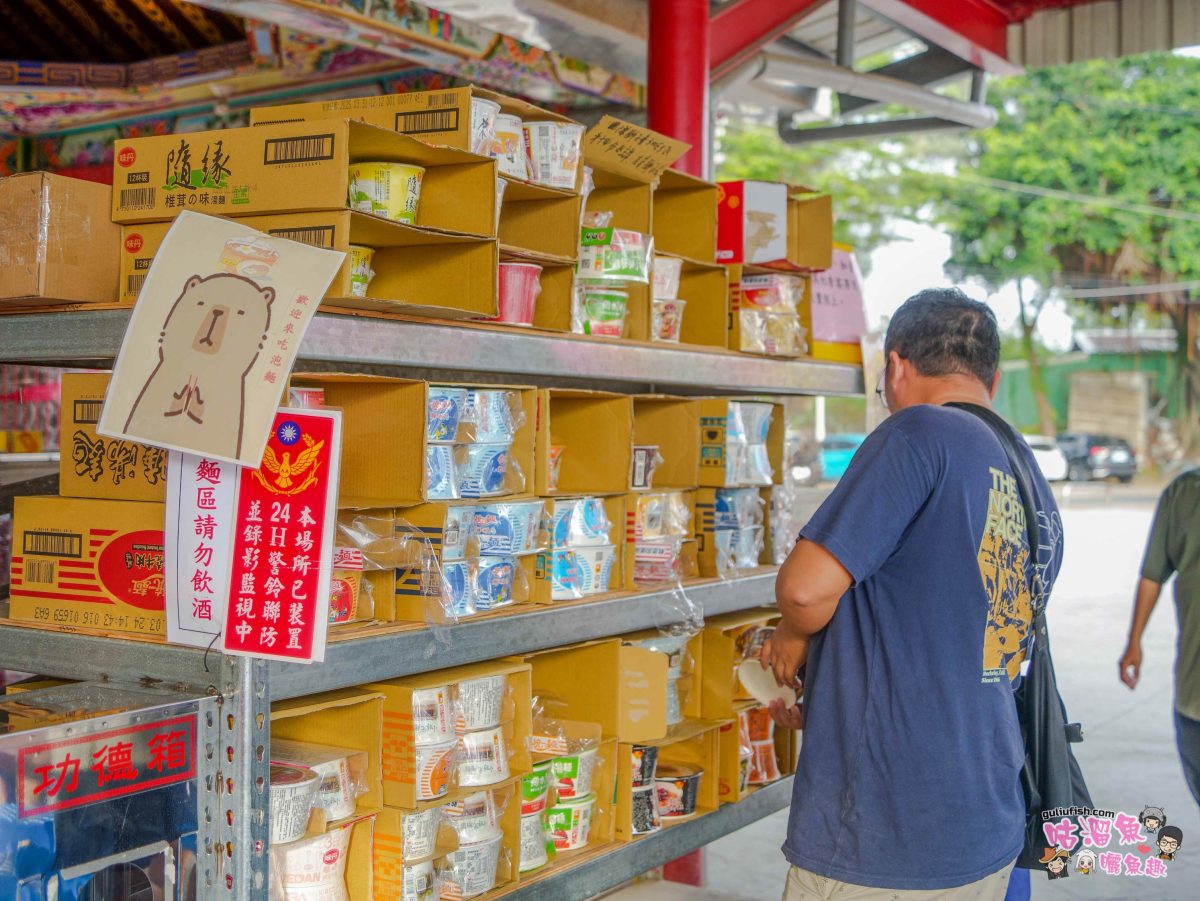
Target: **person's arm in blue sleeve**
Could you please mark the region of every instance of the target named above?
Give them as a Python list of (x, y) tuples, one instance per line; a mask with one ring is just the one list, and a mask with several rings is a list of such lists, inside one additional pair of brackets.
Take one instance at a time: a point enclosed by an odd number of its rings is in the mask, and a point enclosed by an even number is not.
[(852, 585), (869, 577), (891, 556), (907, 528), (927, 500), (935, 483), (935, 469), (902, 429), (884, 424), (865, 441), (838, 485), (801, 533), (801, 539), (781, 568), (776, 585), (776, 598), (782, 621), (765, 652), (779, 685), (792, 685), (797, 670), (806, 658), (809, 640), (831, 622), (841, 598)]

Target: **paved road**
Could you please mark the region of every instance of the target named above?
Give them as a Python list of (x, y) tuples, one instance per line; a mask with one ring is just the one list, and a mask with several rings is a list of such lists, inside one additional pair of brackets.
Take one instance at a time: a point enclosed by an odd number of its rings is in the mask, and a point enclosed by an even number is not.
[[(1157, 487), (1107, 488), (1100, 486), (1070, 486), (1062, 503), (1066, 540), (1064, 568), (1054, 592), (1049, 621), (1059, 681), (1070, 715), (1084, 724), (1087, 736), (1078, 753), (1096, 805), (1136, 813), (1149, 803), (1164, 807), (1169, 821), (1184, 830), (1184, 848), (1165, 880), (1072, 874), (1070, 878), (1051, 882), (1033, 873), (1034, 899), (1041, 901), (1073, 898), (1168, 899), (1193, 901), (1200, 896), (1200, 812), (1187, 791), (1180, 772), (1173, 739), (1172, 681), (1175, 635), (1173, 605), (1167, 592), (1153, 618), (1144, 641), (1145, 659), (1141, 686), (1133, 693), (1117, 681), (1117, 660), (1124, 646), (1138, 566), (1157, 497)], [(707, 851), (707, 897), (761, 901), (779, 897), (786, 869), (778, 851), (786, 825), (786, 814), (778, 814), (711, 845)], [(692, 893), (667, 891), (654, 897), (692, 899)]]

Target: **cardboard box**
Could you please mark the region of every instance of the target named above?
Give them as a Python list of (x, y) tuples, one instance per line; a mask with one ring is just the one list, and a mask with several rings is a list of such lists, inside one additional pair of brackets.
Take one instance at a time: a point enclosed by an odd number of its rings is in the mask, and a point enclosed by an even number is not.
[(792, 184), (789, 188), (788, 205), (788, 246), (787, 261), (800, 270), (811, 272), (827, 269), (832, 265), (834, 220), (831, 196), (816, 189)]
[[(700, 485), (706, 487), (742, 487), (727, 484), (726, 462), (728, 457), (727, 428), (730, 402), (739, 400), (728, 398), (706, 398), (700, 400), (701, 410), (700, 430), (701, 434)], [(773, 409), (766, 445), (774, 482), (782, 482), (786, 425), (784, 406), (779, 403), (772, 403)], [(746, 397), (745, 402), (762, 403), (766, 401)]]
[(430, 146), (413, 138), (356, 121), (332, 120), (116, 140), (111, 220), (122, 225), (171, 219), (182, 209), (230, 215), (346, 210), (351, 164), (366, 161), (411, 163), (425, 168), (416, 218), (417, 226), (488, 238), (496, 236), (495, 160), (456, 149)]
[[(651, 585), (666, 587), (681, 579), (689, 578), (698, 572), (697, 550), (694, 538), (695, 500), (694, 491), (655, 491), (631, 493), (625, 499), (626, 517), (624, 563), (625, 587), (629, 590), (645, 590)], [(650, 543), (679, 541), (678, 571), (662, 582), (638, 582), (639, 564), (638, 544), (644, 541)], [(679, 507), (677, 515), (665, 516), (654, 511), (657, 504), (662, 509)], [(661, 527), (647, 531), (647, 521), (651, 524), (662, 522)]]
[[(405, 861), (403, 851), (406, 818), (414, 815), (418, 812), (385, 806), (376, 816), (373, 852), (370, 868), (373, 872), (374, 884), (381, 898), (401, 898), (403, 881), (402, 868), (407, 864), (429, 859), (428, 857)], [(441, 821), (432, 858), (441, 858), (458, 849), (457, 834), (447, 822)]]
[(596, 722), (604, 734), (629, 742), (643, 742), (663, 737), (666, 733), (666, 695), (667, 661), (665, 655), (640, 648), (625, 646), (617, 639), (607, 639), (527, 655), (524, 659), (532, 665), (532, 690), (542, 700), (547, 716)]
[(165, 501), (166, 452), (159, 448), (97, 435), (96, 427), (111, 373), (68, 373), (62, 375), (61, 386), (59, 491), (62, 496), (100, 499), (161, 502)]
[[(803, 355), (804, 347), (788, 348), (777, 345), (768, 347), (757, 333), (762, 330), (747, 329), (744, 315), (755, 315), (755, 308), (745, 303), (742, 288), (742, 276), (781, 274), (765, 266), (733, 264), (728, 266), (730, 314), (728, 322), (728, 348), (739, 352), (774, 357), (795, 357)], [(812, 282), (810, 277), (789, 271), (786, 275), (799, 279), (802, 296), (796, 307), (806, 346), (811, 347), (812, 309)], [(773, 315), (766, 311), (759, 311), (757, 315)]]
[[(630, 397), (606, 392), (552, 388), (537, 390), (538, 400), (535, 493), (542, 497), (618, 493), (626, 489), (630, 472), (633, 425), (633, 405)], [(551, 447), (563, 447), (557, 484), (552, 490), (549, 483)]]
[(727, 555), (723, 561), (718, 545), (717, 537), (718, 529), (716, 506), (718, 488), (700, 488), (695, 494), (695, 531), (697, 542), (699, 573), (702, 577), (735, 576), (753, 571), (757, 566), (771, 565), (772, 560), (770, 546), (770, 488), (741, 488), (732, 490), (756, 491), (763, 500), (762, 547), (754, 566), (735, 565)]
[[(272, 740), (281, 740), (341, 748), (357, 753), (358, 760), (352, 759), (351, 770), (367, 791), (357, 799), (355, 817), (362, 817), (376, 813), (383, 808), (383, 693), (359, 688), (348, 688), (299, 698), (277, 701), (272, 704), (270, 730)], [(328, 825), (320, 811), (315, 811), (310, 823), (310, 831), (324, 832)]]
[[(497, 313), (496, 268), (499, 252), (495, 240), (467, 237), (422, 229), (343, 209), (333, 211), (238, 217), (239, 223), (271, 235), (346, 253), (351, 244), (375, 248), (371, 263), (374, 274), (365, 297), (354, 296), (351, 291), (349, 255), (323, 298), (323, 306), (449, 318), (491, 316)], [(121, 303), (135, 303), (153, 259), (172, 225), (169, 221), (123, 226), (120, 260)]]
[(568, 192), (546, 186), (523, 182), (504, 176), (506, 185), (501, 205), (498, 235), (503, 248), (573, 260), (577, 258), (582, 209), (582, 197), (575, 191)]
[(788, 187), (783, 183), (748, 181), (719, 182), (718, 229), (717, 261), (724, 264), (741, 263), (755, 263), (762, 264), (784, 259), (788, 251)]
[[(623, 496), (616, 495), (603, 498), (607, 517), (610, 524), (609, 542), (616, 550), (610, 577), (608, 592), (587, 595), (587, 599), (597, 599), (621, 590), (625, 587), (623, 562), (625, 547), (623, 536), (625, 525), (625, 500)], [(539, 552), (535, 557), (532, 600), (536, 603), (561, 603), (564, 599), (554, 599), (553, 594), (553, 563), (556, 549), (552, 547)], [(544, 499), (548, 521), (553, 525), (555, 505), (572, 499), (556, 497)]]
[(551, 257), (502, 247), (501, 254), (502, 261), (534, 263), (542, 267), (539, 277), (540, 293), (535, 303), (533, 324), (535, 328), (559, 332), (570, 332), (572, 328), (572, 310), (575, 269), (575, 264), (564, 257)]
[(633, 442), (635, 446), (656, 445), (663, 461), (654, 472), (651, 485), (654, 490), (691, 489), (698, 483), (700, 451), (699, 432), (700, 404), (697, 400), (665, 395), (638, 395), (633, 398), (634, 421)]
[(738, 647), (738, 639), (747, 629), (769, 626), (778, 619), (778, 613), (765, 607), (707, 618), (702, 636), (703, 656), (701, 717), (711, 720), (724, 720), (733, 717), (752, 697), (742, 689), (736, 671), (743, 658)]
[(113, 303), (117, 298), (117, 273), (115, 253), (120, 237), (118, 228), (111, 222), (111, 188), (105, 185), (43, 172), (32, 172), (0, 178), (0, 305), (8, 307), (40, 306), (66, 302)]
[(719, 190), (717, 185), (673, 169), (667, 169), (662, 174), (653, 196), (653, 217), (652, 221), (656, 252), (689, 258), (701, 262), (712, 263), (716, 261), (717, 245), (717, 214)]
[[(700, 720), (687, 720), (674, 728), (669, 735), (659, 740), (636, 743), (657, 746), (659, 750), (658, 765), (671, 764), (686, 766), (703, 771), (698, 794), (696, 815), (680, 821), (687, 822), (718, 809), (720, 804), (720, 748), (719, 733), (722, 724)], [(624, 843), (643, 837), (633, 834), (632, 801), (632, 743), (618, 744), (615, 838)], [(671, 828), (674, 823), (668, 819), (662, 819), (663, 829)]]
[(59, 631), (95, 630), (163, 638), (165, 630), (164, 504), (51, 497), (15, 497), (10, 592), (10, 618), (30, 622)]
[[(680, 710), (684, 718), (697, 719), (702, 716), (703, 695), (703, 632), (701, 631), (691, 637), (677, 662), (682, 674), (676, 685), (680, 704)], [(622, 636), (620, 640), (632, 646), (636, 643), (663, 637), (657, 630), (644, 630)], [(656, 651), (663, 657), (669, 656)], [(669, 731), (676, 727), (670, 726)]]
[[(413, 567), (396, 571), (393, 618), (397, 622), (413, 622), (431, 624), (451, 624), (458, 618), (447, 608), (448, 604), (442, 599), (436, 580), (443, 574), (445, 564), (440, 562), (434, 567)], [(512, 602), (486, 611), (480, 611), (470, 616), (499, 615), (519, 609), (519, 605), (534, 602), (538, 590), (536, 573), (537, 561), (536, 554), (517, 557), (518, 572), (514, 583)]]
[(686, 258), (681, 271), (679, 297), (688, 302), (683, 313), (679, 343), (709, 347), (724, 348), (728, 345), (728, 327), (730, 315), (730, 286), (726, 267)]
[[(419, 504), (426, 501), (427, 386), (424, 382), (367, 375), (297, 373), (292, 384), (324, 388), (326, 405), (343, 410), (343, 443), (339, 507), (364, 509)], [(519, 394), (525, 413), (525, 423), (517, 430), (511, 453), (525, 476), (527, 489), (534, 469), (534, 426), (535, 390), (528, 387), (495, 385), (485, 388), (506, 388)], [(512, 496), (530, 496), (528, 490)], [(487, 502), (501, 502), (501, 498), (490, 498)]]
[(529, 739), (532, 729), (530, 668), (526, 663), (513, 660), (495, 660), (465, 666), (441, 670), (365, 686), (367, 690), (380, 693), (384, 696), (383, 719), (383, 796), (385, 805), (410, 810), (423, 810), (444, 805), (478, 791), (479, 787), (465, 787), (454, 784), (446, 795), (432, 800), (417, 799), (414, 750), (415, 742), (413, 727), (413, 692), (422, 689), (453, 686), (460, 681), (494, 675), (508, 675), (509, 693), (504, 702), (502, 717), (510, 757), (509, 766), (512, 779), (529, 772), (531, 765)]

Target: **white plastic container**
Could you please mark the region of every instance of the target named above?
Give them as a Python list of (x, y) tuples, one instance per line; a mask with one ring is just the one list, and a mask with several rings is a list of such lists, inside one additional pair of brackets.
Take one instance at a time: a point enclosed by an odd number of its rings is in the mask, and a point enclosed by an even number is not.
[(463, 898), (473, 897), (491, 890), (495, 886), (497, 870), (503, 838), (502, 834), (498, 832), (484, 841), (460, 846), (458, 850), (447, 855), (448, 871), (447, 878), (459, 887)]
[(444, 796), (449, 792), (452, 772), (457, 754), (458, 745), (455, 740), (442, 744), (416, 747), (414, 751), (416, 760), (416, 796), (418, 800), (431, 800)]
[(527, 161), (527, 153), (525, 145), (525, 135), (522, 120), (516, 116), (500, 112), (495, 116), (495, 154), (499, 171), (504, 174), (522, 180), (528, 180)]
[(271, 845), (296, 841), (305, 835), (312, 808), (316, 805), (321, 776), (307, 768), (273, 763), (270, 765), (271, 833)]
[(548, 121), (536, 121), (523, 123), (525, 141), (528, 155), (530, 179), (535, 182), (566, 190), (574, 190), (576, 186), (581, 155), (580, 146), (584, 130), (582, 125)]
[(456, 688), (456, 727), (458, 732), (462, 733), (494, 728), (500, 725), (505, 698), (508, 690), (508, 676), (504, 674), (460, 681)]
[(547, 864), (548, 860), (545, 838), (545, 828), (542, 812), (521, 817), (520, 830), (520, 851), (519, 872), (524, 873), (535, 870)]
[(551, 772), (555, 781), (556, 792), (560, 800), (579, 798), (591, 794), (593, 777), (597, 759), (597, 748), (589, 748), (577, 753), (560, 756), (551, 760)]
[(347, 855), (351, 834), (351, 827), (347, 826), (319, 835), (272, 847), (272, 866), (279, 867), (280, 879), (286, 890), (295, 887), (325, 885), (332, 882), (344, 882)]
[(493, 728), (474, 732), (464, 733), (460, 738), (460, 751), (458, 767), (458, 781), (461, 786), (480, 786), (491, 785), (508, 779), (510, 774), (507, 743), (502, 728)]
[(401, 872), (401, 888), (400, 901), (434, 901), (436, 894), (436, 881), (434, 877), (433, 861), (428, 860), (414, 864), (403, 866)]
[(455, 735), (450, 686), (439, 686), (426, 689), (414, 690), (412, 696), (412, 708), (414, 741), (417, 746), (425, 746), (443, 744), (454, 739)]
[(433, 855), (435, 851), (439, 827), (443, 814), (439, 808), (433, 808), (423, 811), (405, 812), (402, 816), (402, 860), (419, 860)]

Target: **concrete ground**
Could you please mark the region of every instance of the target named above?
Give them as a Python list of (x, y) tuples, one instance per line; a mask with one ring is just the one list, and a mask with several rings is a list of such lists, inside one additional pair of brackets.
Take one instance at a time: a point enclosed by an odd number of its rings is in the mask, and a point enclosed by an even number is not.
[[(1071, 718), (1084, 724), (1086, 738), (1075, 748), (1097, 807), (1137, 814), (1145, 805), (1163, 806), (1169, 822), (1183, 829), (1184, 847), (1166, 879), (1073, 874), (1067, 879), (1050, 882), (1041, 873), (1033, 873), (1033, 898), (1040, 901), (1077, 898), (1193, 900), (1200, 896), (1195, 879), (1200, 876), (1200, 813), (1183, 780), (1174, 743), (1172, 705), (1175, 622), (1170, 587), (1164, 592), (1143, 641), (1144, 657), (1141, 683), (1134, 693), (1118, 681), (1117, 662), (1124, 648), (1140, 561), (1157, 499), (1158, 486), (1111, 487), (1096, 485), (1073, 485), (1063, 488), (1061, 503), (1066, 540), (1064, 564), (1049, 609), (1049, 625), (1059, 684)], [(778, 898), (788, 869), (778, 850), (786, 829), (786, 812), (781, 812), (716, 842), (706, 849), (706, 885), (703, 891), (666, 884), (642, 884), (617, 894), (621, 901), (761, 901)]]

